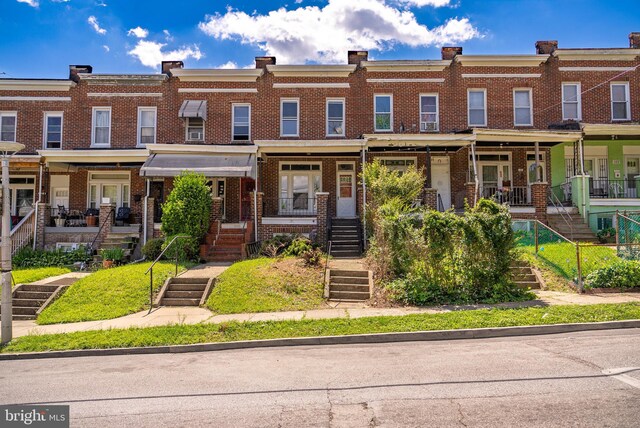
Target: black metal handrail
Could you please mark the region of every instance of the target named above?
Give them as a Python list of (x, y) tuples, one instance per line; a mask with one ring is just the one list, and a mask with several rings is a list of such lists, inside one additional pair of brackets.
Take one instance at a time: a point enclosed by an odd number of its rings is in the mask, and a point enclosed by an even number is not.
[(115, 212), (115, 208), (111, 208), (110, 212), (108, 214), (105, 218), (105, 219), (100, 226), (98, 231), (96, 235), (91, 243), (87, 248), (88, 253), (92, 256), (94, 251), (95, 251), (94, 246), (97, 240), (100, 235), (102, 230), (107, 223), (109, 221), (110, 221)]
[(327, 246), (328, 248), (325, 260), (324, 272), (323, 277), (323, 284), (326, 284), (326, 275), (328, 264), (328, 259), (330, 255), (332, 245), (332, 241), (330, 239), (327, 243)]
[[(145, 275), (150, 273), (150, 290), (149, 288), (150, 304), (149, 312), (150, 314), (153, 307), (153, 268), (157, 262), (161, 259), (167, 250), (174, 244), (176, 240), (186, 238), (191, 238), (187, 235), (176, 235), (170, 242), (162, 251), (147, 270), (145, 273)], [(178, 275), (178, 256), (180, 252), (176, 251), (175, 264), (175, 273), (174, 277)]]
[(444, 212), (445, 210), (442, 198), (440, 194), (438, 192), (437, 197), (437, 210), (440, 212)]

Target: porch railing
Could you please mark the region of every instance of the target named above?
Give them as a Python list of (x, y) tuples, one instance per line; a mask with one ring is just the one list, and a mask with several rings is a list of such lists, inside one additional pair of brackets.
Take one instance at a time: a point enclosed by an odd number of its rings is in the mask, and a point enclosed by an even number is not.
[(597, 199), (616, 199), (637, 198), (640, 196), (637, 188), (635, 179), (591, 179), (589, 181), (589, 197)]
[(307, 195), (289, 198), (263, 198), (263, 216), (269, 217), (272, 216), (315, 216), (317, 213), (317, 201), (315, 197), (307, 197)]
[(487, 185), (489, 186), (481, 186), (480, 191), (481, 196), (485, 198), (492, 199), (499, 203), (506, 204), (510, 206), (532, 206), (532, 203), (530, 202), (529, 189), (527, 186), (514, 186), (502, 187)]
[(566, 182), (560, 185), (549, 187), (550, 195), (553, 195), (554, 200), (558, 202), (564, 206), (572, 206), (572, 186), (570, 182)]
[(35, 214), (35, 209), (32, 209), (11, 231), (10, 235), (11, 237), (11, 251), (12, 255), (16, 254), (21, 249), (27, 245), (33, 238), (33, 234), (36, 218)]

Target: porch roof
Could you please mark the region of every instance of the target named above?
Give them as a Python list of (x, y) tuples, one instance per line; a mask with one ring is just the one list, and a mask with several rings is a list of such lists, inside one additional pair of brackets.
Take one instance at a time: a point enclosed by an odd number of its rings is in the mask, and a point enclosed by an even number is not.
[(254, 177), (253, 158), (252, 154), (183, 154), (157, 153), (151, 155), (144, 164), (140, 171), (140, 175), (146, 177), (173, 177), (179, 175), (186, 170), (198, 172), (203, 174), (208, 177)]
[(367, 147), (392, 147), (396, 146), (443, 147), (457, 147), (470, 145), (475, 139), (473, 135), (469, 134), (365, 134), (364, 137), (367, 141)]
[(89, 163), (93, 164), (104, 163), (141, 163), (145, 161), (149, 155), (148, 149), (113, 149), (107, 148), (105, 149), (64, 150), (51, 149), (47, 150), (39, 150), (38, 153), (43, 158), (46, 163), (64, 163), (68, 164), (81, 163)]
[(259, 153), (278, 153), (282, 152), (291, 153), (346, 153), (357, 152), (366, 146), (366, 139), (329, 139), (325, 140), (255, 140), (254, 142), (258, 148)]
[(556, 131), (534, 130), (512, 130), (473, 128), (474, 141), (483, 142), (487, 141), (492, 142), (504, 142), (555, 143), (572, 142), (579, 141), (582, 137), (581, 131)]
[(619, 135), (640, 136), (640, 125), (634, 124), (585, 124), (582, 125), (585, 136), (600, 136)]

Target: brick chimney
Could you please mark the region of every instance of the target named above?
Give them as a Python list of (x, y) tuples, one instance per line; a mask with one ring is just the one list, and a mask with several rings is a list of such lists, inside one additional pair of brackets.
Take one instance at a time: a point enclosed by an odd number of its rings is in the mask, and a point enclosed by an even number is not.
[(161, 73), (166, 74), (171, 77), (171, 71), (169, 70), (176, 68), (181, 68), (185, 67), (183, 61), (179, 61), (176, 60), (172, 61), (162, 61), (161, 64)]
[(266, 69), (267, 65), (276, 65), (276, 57), (274, 56), (258, 56), (260, 57), (255, 57), (255, 68), (258, 69)]
[(349, 50), (348, 53), (348, 64), (352, 64), (359, 65), (363, 61), (367, 61), (368, 59), (368, 51)]
[(542, 55), (549, 55), (553, 53), (558, 47), (558, 41), (556, 40), (549, 40), (547, 41), (537, 41), (535, 45), (536, 49), (536, 53)]
[(629, 34), (629, 47), (633, 49), (640, 49), (640, 32), (633, 32)]
[(463, 49), (462, 47), (454, 47), (444, 46), (441, 48), (441, 52), (442, 60), (452, 60), (458, 55), (462, 55)]
[(84, 73), (91, 74), (92, 72), (92, 66), (88, 65), (69, 65), (69, 79), (77, 83), (80, 80), (78, 76), (79, 73)]

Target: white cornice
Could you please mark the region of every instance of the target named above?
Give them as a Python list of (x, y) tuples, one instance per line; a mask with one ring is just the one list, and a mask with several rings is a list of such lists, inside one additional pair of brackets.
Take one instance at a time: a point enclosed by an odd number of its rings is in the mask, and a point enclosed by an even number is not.
[(630, 124), (626, 125), (620, 124), (583, 124), (582, 128), (585, 135), (607, 135), (605, 136), (614, 135), (640, 135), (640, 125), (636, 124)]
[(477, 66), (500, 67), (537, 67), (546, 62), (550, 55), (455, 55), (455, 61), (463, 66)]
[(510, 130), (488, 129), (483, 129), (475, 128), (473, 131), (476, 141), (516, 142), (574, 142), (581, 139), (582, 133), (578, 131), (555, 131), (533, 130), (529, 131), (523, 130)]
[(179, 88), (177, 93), (256, 93), (258, 92), (257, 88)]
[(610, 49), (558, 49), (553, 52), (553, 56), (557, 57), (560, 60), (593, 60), (616, 61), (631, 61), (640, 56), (640, 49), (620, 48), (614, 48)]
[(276, 77), (347, 77), (356, 70), (356, 65), (353, 64), (349, 65), (267, 65), (267, 70), (272, 73)]
[(559, 67), (559, 71), (564, 72), (616, 72), (633, 71), (635, 67)]
[(538, 78), (542, 77), (540, 73), (533, 73), (525, 74), (527, 73), (519, 74), (513, 74), (489, 73), (485, 74), (481, 73), (474, 74), (462, 74), (462, 78)]
[(234, 145), (230, 144), (224, 145), (213, 145), (181, 144), (148, 144), (146, 147), (150, 153), (196, 154), (199, 153), (205, 154), (218, 153), (237, 153), (252, 154), (257, 152), (257, 146), (253, 145)]
[(161, 93), (151, 93), (143, 92), (141, 93), (87, 93), (88, 98), (89, 97), (144, 97), (161, 97), (164, 95)]
[(171, 70), (171, 74), (176, 77), (181, 81), (190, 82), (256, 82), (259, 77), (263, 74), (263, 69), (187, 69), (177, 68)]
[(28, 101), (51, 102), (70, 102), (72, 97), (59, 97), (35, 96), (31, 97), (29, 96), (0, 96), (0, 101)]
[(0, 79), (0, 90), (27, 91), (68, 91), (77, 84), (70, 80), (29, 80), (31, 79), (10, 80)]
[(317, 83), (274, 83), (272, 88), (283, 88), (281, 89), (290, 88), (298, 89), (313, 88), (321, 89), (326, 88), (349, 88), (351, 84), (344, 82), (346, 83), (329, 83), (319, 82)]
[(370, 78), (366, 79), (367, 83), (442, 83), (446, 80), (443, 78)]
[(380, 61), (363, 61), (361, 64), (362, 67), (366, 68), (368, 72), (417, 72), (442, 71), (451, 64), (451, 60), (384, 60)]

